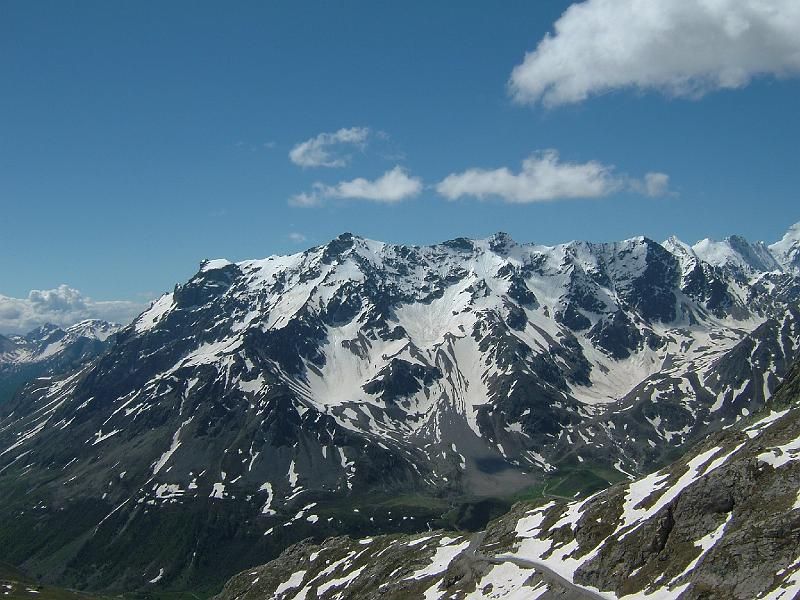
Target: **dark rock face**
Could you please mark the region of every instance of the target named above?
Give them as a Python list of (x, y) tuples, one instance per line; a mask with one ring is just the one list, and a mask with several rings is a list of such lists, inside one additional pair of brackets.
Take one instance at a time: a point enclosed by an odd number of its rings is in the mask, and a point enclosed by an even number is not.
[[(650, 322), (659, 321), (665, 323), (672, 322), (676, 315), (675, 311), (676, 301), (675, 290), (680, 280), (679, 264), (676, 258), (661, 246), (651, 240), (644, 239), (643, 243), (646, 248), (646, 267), (640, 276), (620, 286), (619, 289), (626, 300), (645, 320)], [(626, 249), (620, 253), (619, 258), (624, 260), (625, 254), (634, 251)]]
[(718, 317), (723, 317), (729, 314), (744, 314), (744, 308), (732, 293), (722, 277), (717, 273), (715, 268), (697, 262), (685, 278), (682, 291), (688, 296), (703, 303), (711, 313)]
[(588, 334), (599, 346), (607, 351), (614, 359), (624, 359), (630, 357), (631, 351), (636, 349), (642, 342), (642, 336), (639, 330), (625, 313), (621, 311), (616, 311), (607, 320), (599, 321)]
[(556, 320), (563, 324), (573, 331), (579, 332), (591, 328), (591, 321), (585, 316), (572, 304), (568, 304), (562, 312), (556, 313)]
[(436, 380), (442, 377), (441, 371), (435, 367), (428, 367), (395, 358), (377, 375), (379, 376), (363, 386), (365, 392), (372, 395), (380, 395), (385, 402), (392, 402), (413, 395), (425, 387), (429, 387)]
[[(159, 300), (96, 355), (52, 379), (32, 383), (0, 416), (0, 521), (19, 524), (0, 532), (0, 560), (24, 563), (33, 571), (72, 585), (109, 589), (147, 589), (163, 567), (158, 586), (215, 585), (211, 578), (272, 558), (294, 541), (346, 533), (424, 531), (452, 515), (475, 526), (490, 513), (475, 501), (468, 509), (448, 511), (455, 498), (504, 496), (557, 479), (572, 482), (568, 495), (650, 470), (674, 458), (677, 450), (760, 409), (784, 377), (800, 341), (797, 278), (789, 271), (756, 272), (744, 258), (733, 266), (706, 263), (691, 249), (674, 250), (642, 237), (613, 244), (572, 243), (551, 247), (517, 244), (499, 233), (488, 240), (459, 239), (429, 247), (391, 246), (345, 234), (330, 243), (295, 255), (232, 264), (223, 260), (205, 261), (196, 275)], [(24, 529), (58, 532), (20, 543)], [(59, 334), (44, 329), (33, 337), (41, 341)], [(202, 569), (210, 560), (221, 560), (221, 570)], [(134, 556), (123, 569), (115, 560), (124, 555)]]

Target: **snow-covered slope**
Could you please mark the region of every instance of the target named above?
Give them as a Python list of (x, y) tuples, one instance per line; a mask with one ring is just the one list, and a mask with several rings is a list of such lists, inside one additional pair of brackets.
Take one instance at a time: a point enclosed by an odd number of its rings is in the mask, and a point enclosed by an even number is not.
[[(161, 298), (117, 336), (107, 354), (62, 378), (37, 380), (0, 418), (0, 502), (11, 487), (48, 508), (21, 518), (22, 504), (5, 501), (6, 511), (23, 523), (58, 524), (67, 507), (83, 507), (65, 562), (78, 584), (94, 577), (123, 586), (144, 585), (164, 568), (160, 583), (198, 575), (193, 562), (175, 562), (178, 555), (217, 556), (238, 566), (229, 544), (247, 545), (256, 557), (267, 557), (299, 538), (361, 528), (426, 527), (420, 516), (388, 509), (342, 517), (341, 506), (368, 493), (438, 497), (505, 495), (573, 470), (596, 486), (651, 470), (678, 448), (760, 409), (782, 378), (800, 345), (800, 280), (762, 245), (750, 245), (740, 238), (692, 247), (673, 239), (661, 244), (641, 237), (615, 243), (572, 242), (551, 247), (517, 243), (502, 233), (483, 240), (458, 239), (428, 247), (390, 245), (345, 234), (325, 245), (295, 255), (240, 262), (206, 261), (192, 279)], [(173, 509), (194, 513), (194, 532), (214, 514), (235, 515), (236, 533), (204, 538), (203, 546), (165, 546), (159, 536), (168, 529)], [(125, 550), (134, 538), (115, 535), (124, 522), (127, 532), (148, 528), (152, 554), (137, 552), (137, 569), (117, 571), (102, 544)], [(48, 555), (44, 547), (30, 550), (25, 559)]]
[(692, 250), (701, 260), (713, 266), (730, 268), (734, 270), (742, 270), (746, 272), (756, 273), (782, 270), (782, 266), (767, 246), (763, 242), (751, 243), (740, 236), (732, 236), (720, 242), (714, 241), (706, 238), (693, 246)]
[(521, 503), (482, 532), (471, 535), (437, 531), (420, 535), (379, 536), (362, 539), (334, 538), (319, 546), (303, 543), (293, 547), (271, 563), (245, 571), (228, 582), (217, 600), (294, 599), (400, 599), (453, 600), (553, 598), (651, 600), (714, 598), (736, 600), (797, 598), (800, 590), (800, 362), (771, 405), (757, 416), (714, 436), (671, 466), (630, 483), (621, 484), (581, 501), (543, 500), (536, 504)]

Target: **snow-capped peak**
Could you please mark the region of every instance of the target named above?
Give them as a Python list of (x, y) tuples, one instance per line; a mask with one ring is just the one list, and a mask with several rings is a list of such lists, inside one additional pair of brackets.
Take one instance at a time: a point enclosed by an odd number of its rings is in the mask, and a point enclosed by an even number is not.
[(777, 261), (787, 271), (796, 274), (800, 274), (800, 222), (793, 224), (780, 241), (774, 243), (769, 246), (770, 251)]
[(694, 255), (694, 251), (690, 245), (684, 242), (674, 235), (673, 235), (665, 240), (661, 244), (665, 249), (674, 254), (680, 253), (685, 254)]
[(739, 235), (735, 235), (726, 238), (722, 241), (717, 241), (706, 238), (696, 243), (692, 249), (700, 259), (713, 266), (739, 268), (749, 272), (762, 272), (783, 271), (782, 267), (775, 259), (763, 242), (751, 243)]
[(98, 319), (88, 319), (67, 327), (65, 331), (68, 337), (81, 337), (103, 341), (107, 340), (110, 336), (118, 332), (122, 327), (121, 325)]
[(686, 277), (696, 266), (700, 260), (691, 246), (673, 235), (663, 242), (661, 246), (676, 258), (681, 268), (682, 277)]
[(223, 258), (219, 259), (205, 260), (201, 263), (200, 268), (200, 272), (210, 271), (223, 268), (233, 263)]

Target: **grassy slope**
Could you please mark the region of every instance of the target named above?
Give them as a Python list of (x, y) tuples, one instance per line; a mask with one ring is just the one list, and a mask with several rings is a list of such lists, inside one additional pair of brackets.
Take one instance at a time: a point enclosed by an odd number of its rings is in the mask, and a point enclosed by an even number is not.
[(41, 586), (18, 569), (5, 563), (0, 563), (0, 597), (4, 600), (104, 600), (100, 597), (64, 588), (50, 586)]

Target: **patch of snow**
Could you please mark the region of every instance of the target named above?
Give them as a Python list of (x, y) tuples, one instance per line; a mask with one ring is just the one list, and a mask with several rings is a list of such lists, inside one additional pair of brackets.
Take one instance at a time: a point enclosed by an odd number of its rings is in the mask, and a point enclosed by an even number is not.
[(160, 568), (158, 575), (154, 578), (148, 581), (148, 583), (154, 584), (159, 582), (163, 577), (164, 573), (164, 568)]
[(259, 491), (267, 491), (267, 498), (265, 504), (261, 509), (261, 513), (270, 516), (277, 514), (274, 510), (271, 509), (271, 505), (274, 497), (272, 485), (270, 482), (266, 482), (259, 487)]
[(166, 464), (181, 444), (179, 440), (180, 434), (183, 428), (191, 421), (193, 417), (189, 417), (187, 420), (183, 421), (173, 435), (170, 447), (167, 451), (166, 450), (155, 464), (152, 471), (153, 475), (157, 474)]
[(441, 545), (437, 547), (429, 565), (417, 570), (405, 579), (420, 579), (438, 574), (446, 570), (454, 558), (468, 548), (470, 542), (467, 540), (459, 544), (449, 545)]
[(225, 484), (220, 482), (213, 484), (212, 492), (209, 497), (217, 499), (223, 499), (225, 491)]
[(282, 583), (276, 588), (274, 593), (276, 597), (291, 589), (296, 588), (300, 586), (306, 573), (306, 570), (302, 570), (292, 573), (289, 579)]

